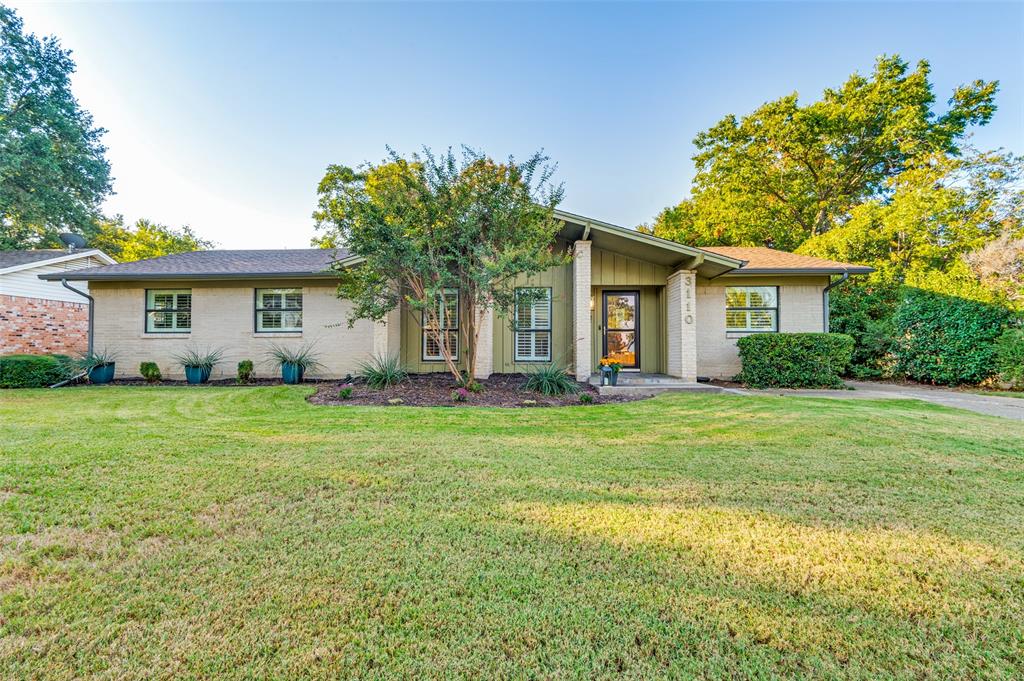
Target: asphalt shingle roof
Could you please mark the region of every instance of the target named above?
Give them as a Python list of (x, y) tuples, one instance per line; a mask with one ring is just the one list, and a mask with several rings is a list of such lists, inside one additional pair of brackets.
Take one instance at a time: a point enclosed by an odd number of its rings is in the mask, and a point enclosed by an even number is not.
[(195, 278), (235, 278), (249, 276), (258, 278), (277, 277), (328, 276), (327, 269), (334, 261), (345, 257), (348, 253), (343, 249), (275, 249), (271, 250), (215, 250), (190, 252), (106, 266), (82, 269), (59, 275), (44, 275), (44, 279), (58, 277), (83, 280), (111, 280)]
[(700, 247), (703, 250), (745, 261), (745, 265), (737, 271), (741, 273), (761, 271), (770, 272), (792, 271), (797, 272), (820, 271), (824, 273), (837, 273), (848, 272), (852, 274), (873, 272), (873, 268), (865, 266), (849, 264), (762, 247), (733, 247), (713, 246), (715, 247)]
[(60, 249), (37, 249), (33, 250), (8, 250), (0, 251), (0, 269), (26, 264), (34, 262), (47, 260), (68, 255), (68, 251)]

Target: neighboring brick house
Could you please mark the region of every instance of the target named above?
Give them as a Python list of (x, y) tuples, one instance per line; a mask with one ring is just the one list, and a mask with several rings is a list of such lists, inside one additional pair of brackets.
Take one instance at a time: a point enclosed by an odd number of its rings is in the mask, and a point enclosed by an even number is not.
[[(483, 311), (479, 325), (477, 375), (527, 372), (542, 364), (566, 364), (580, 381), (591, 377), (603, 355), (614, 359), (639, 376), (664, 375), (689, 384), (701, 377), (730, 377), (740, 369), (736, 340), (750, 333), (827, 331), (827, 289), (850, 275), (870, 273), (873, 269), (763, 248), (696, 248), (559, 210), (562, 227), (554, 245), (573, 256), (566, 264), (515, 281), (513, 285), (526, 293), (512, 316)], [(438, 318), (443, 320), (445, 335), (424, 332), (421, 316), (405, 306), (390, 313), (382, 324), (362, 320), (350, 327), (345, 322), (352, 305), (337, 298), (337, 275), (330, 267), (357, 267), (361, 259), (339, 250), (298, 249), (294, 250), (201, 251), (72, 272), (68, 279), (89, 282), (95, 299), (94, 343), (118, 355), (117, 375), (136, 376), (141, 361), (157, 362), (164, 377), (182, 375), (174, 356), (191, 346), (223, 349), (224, 359), (213, 371), (214, 378), (229, 378), (239, 360), (255, 360), (258, 374), (270, 376), (277, 370), (264, 360), (271, 346), (315, 343), (322, 364), (314, 375), (337, 378), (356, 371), (359, 364), (373, 355), (395, 355), (414, 374), (446, 370), (441, 343), (464, 362), (464, 307), (459, 290), (447, 290), (438, 302)]]
[[(43, 281), (38, 275), (53, 274), (116, 263), (111, 257), (96, 249), (87, 249), (72, 251), (53, 249), (0, 251), (0, 355), (17, 354), (71, 354), (87, 350), (88, 320), (88, 300), (63, 287), (60, 281)], [(86, 283), (76, 283), (75, 287), (88, 292)]]

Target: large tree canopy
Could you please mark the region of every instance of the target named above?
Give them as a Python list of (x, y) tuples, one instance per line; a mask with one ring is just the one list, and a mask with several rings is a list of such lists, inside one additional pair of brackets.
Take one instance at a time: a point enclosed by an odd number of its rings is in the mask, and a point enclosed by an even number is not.
[(919, 158), (937, 154), (956, 156), (967, 126), (987, 124), (995, 111), (994, 98), (998, 83), (978, 81), (954, 90), (945, 113), (936, 114), (928, 63), (922, 60), (913, 71), (899, 56), (880, 57), (870, 78), (854, 74), (838, 89), (826, 89), (821, 100), (801, 106), (795, 93), (763, 105), (742, 119), (730, 114), (695, 138), (697, 171), (690, 198), (660, 214), (650, 230), (659, 236), (702, 245), (760, 245), (770, 241), (780, 248), (791, 249), (847, 220), (853, 207), (868, 199), (892, 194), (889, 180), (903, 172)]
[[(424, 318), (424, 328), (437, 344), (451, 373), (461, 381), (463, 368), (471, 379), (476, 368), (477, 344), (482, 314), (490, 308), (506, 314), (514, 304), (514, 279), (520, 275), (540, 272), (565, 260), (553, 247), (560, 224), (553, 212), (563, 196), (562, 186), (551, 183), (554, 169), (539, 152), (520, 164), (513, 159), (501, 164), (477, 151), (465, 149), (460, 160), (450, 151), (437, 157), (428, 150), (407, 160), (391, 150), (386, 161), (354, 169), (332, 164), (319, 186), (319, 208), (313, 215), (324, 235), (315, 242), (322, 246), (343, 246), (363, 260), (360, 265), (340, 270), (339, 295), (354, 302), (350, 322), (362, 318), (380, 320), (402, 303)], [(461, 309), (459, 357), (453, 353), (446, 335), (444, 292), (458, 289)]]
[(88, 241), (89, 247), (101, 249), (120, 263), (186, 252), (213, 248), (213, 243), (199, 237), (187, 226), (180, 229), (175, 229), (144, 219), (137, 220), (134, 226), (126, 227), (121, 216), (102, 222), (95, 230), (91, 231)]
[(62, 49), (54, 37), (39, 38), (23, 32), (23, 22), (12, 9), (0, 5), (0, 231), (0, 248), (20, 248), (54, 245), (59, 231), (84, 232), (99, 216), (99, 206), (111, 190), (109, 165), (104, 156), (106, 150), (100, 140), (104, 130), (94, 127), (91, 115), (79, 106), (71, 91), (70, 77), (75, 67), (69, 52)]

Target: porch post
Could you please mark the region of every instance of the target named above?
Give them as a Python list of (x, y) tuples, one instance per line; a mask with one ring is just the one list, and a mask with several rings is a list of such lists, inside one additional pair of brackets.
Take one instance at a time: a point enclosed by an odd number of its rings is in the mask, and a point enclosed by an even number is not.
[(474, 378), (481, 379), (487, 379), (493, 371), (493, 331), (494, 311), (493, 307), (489, 307), (480, 312), (480, 317), (478, 323), (479, 332), (478, 336), (476, 364)]
[(591, 317), (591, 241), (576, 241), (573, 250), (574, 309), (573, 320), (575, 379), (580, 382), (589, 380), (593, 364), (592, 360)]
[(695, 275), (693, 271), (681, 270), (671, 274), (667, 280), (666, 290), (667, 312), (667, 338), (668, 360), (667, 373), (688, 382), (696, 382), (697, 371), (696, 362), (696, 320), (695, 297)]

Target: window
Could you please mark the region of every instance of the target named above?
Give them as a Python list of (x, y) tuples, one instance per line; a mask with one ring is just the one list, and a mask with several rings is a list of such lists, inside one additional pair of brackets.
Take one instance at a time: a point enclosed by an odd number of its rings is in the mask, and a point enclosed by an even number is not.
[[(440, 325), (441, 339), (453, 357), (458, 357), (459, 335), (459, 295), (457, 289), (446, 289), (438, 299), (436, 313)], [(440, 361), (444, 359), (442, 349), (433, 333), (428, 332), (431, 322), (426, 310), (421, 316), (422, 338), (422, 358), (426, 361)]]
[(517, 288), (515, 292), (515, 330), (514, 334), (515, 354), (515, 361), (551, 361), (551, 288)]
[(726, 331), (737, 332), (773, 332), (778, 330), (778, 287), (726, 287)]
[(302, 332), (302, 318), (303, 298), (301, 288), (293, 289), (256, 289), (256, 332), (261, 333)]
[(191, 289), (165, 290), (151, 290), (147, 289), (145, 309), (146, 316), (145, 329), (146, 333), (189, 333), (191, 329), (191, 306), (192, 296)]

